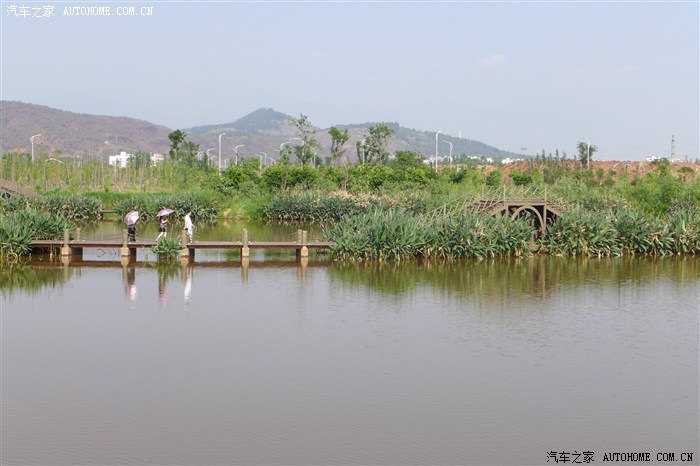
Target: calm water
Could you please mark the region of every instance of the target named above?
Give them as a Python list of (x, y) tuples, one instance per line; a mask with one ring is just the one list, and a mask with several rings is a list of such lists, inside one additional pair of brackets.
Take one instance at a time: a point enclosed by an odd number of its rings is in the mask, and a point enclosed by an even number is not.
[(698, 465), (700, 264), (699, 258), (583, 260), (549, 258), (457, 264), (339, 265), (312, 256), (307, 266), (295, 262), (293, 253), (254, 256), (246, 267), (236, 258), (212, 252), (189, 264), (158, 265), (146, 260), (121, 266), (118, 257), (88, 257), (65, 267), (48, 261), (2, 271), (2, 464), (547, 464), (547, 452), (593, 452), (594, 464), (602, 464), (604, 452), (644, 452), (692, 453)]

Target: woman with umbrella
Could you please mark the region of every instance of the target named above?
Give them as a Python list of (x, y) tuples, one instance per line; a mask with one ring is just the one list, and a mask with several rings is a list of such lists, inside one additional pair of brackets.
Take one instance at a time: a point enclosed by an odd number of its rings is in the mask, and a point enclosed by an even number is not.
[(135, 210), (129, 212), (125, 215), (124, 220), (127, 226), (128, 236), (128, 241), (132, 242), (136, 242), (136, 223), (139, 218), (139, 212)]
[(167, 237), (167, 217), (170, 213), (174, 212), (173, 210), (168, 208), (163, 208), (156, 214), (159, 219), (159, 234), (156, 239), (156, 243), (162, 237)]

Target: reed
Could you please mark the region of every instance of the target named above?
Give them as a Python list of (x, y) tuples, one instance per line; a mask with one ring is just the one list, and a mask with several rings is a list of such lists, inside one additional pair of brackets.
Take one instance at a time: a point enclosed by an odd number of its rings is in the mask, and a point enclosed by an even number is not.
[(379, 201), (375, 198), (333, 194), (325, 194), (317, 192), (294, 191), (279, 194), (271, 198), (263, 208), (263, 215), (267, 220), (289, 223), (321, 223), (336, 222), (343, 218), (365, 212), (372, 206), (378, 205)]
[(6, 213), (0, 218), (0, 259), (8, 261), (15, 261), (30, 254), (32, 240), (39, 239), (61, 239), (65, 228), (69, 228), (69, 222), (63, 218), (32, 208), (27, 208), (23, 210)]
[(167, 236), (160, 239), (157, 243), (152, 249), (152, 250), (157, 256), (159, 260), (167, 260), (177, 258), (183, 246), (181, 244), (178, 238), (168, 237)]
[(548, 225), (546, 235), (538, 240), (540, 251), (555, 255), (572, 256), (618, 256), (622, 254), (622, 249), (618, 233), (613, 224), (612, 217), (609, 213), (576, 210), (567, 212), (558, 219), (554, 224)]
[(502, 257), (515, 257), (529, 254), (535, 229), (529, 222), (523, 219), (511, 220), (503, 216), (493, 217), (468, 213), (447, 219), (434, 220), (424, 216), (415, 216), (408, 212), (396, 209), (383, 210), (377, 209), (370, 212), (346, 218), (325, 231), (326, 239), (336, 242), (330, 253), (337, 259), (346, 260), (394, 260), (398, 261), (419, 258), (437, 258), (444, 259)]
[(4, 212), (15, 212), (24, 210), (28, 208), (34, 209), (59, 216), (71, 221), (80, 221), (93, 220), (98, 218), (101, 205), (100, 201), (92, 196), (64, 193), (53, 193), (35, 198), (29, 198), (18, 196), (12, 197), (5, 202), (3, 208)]

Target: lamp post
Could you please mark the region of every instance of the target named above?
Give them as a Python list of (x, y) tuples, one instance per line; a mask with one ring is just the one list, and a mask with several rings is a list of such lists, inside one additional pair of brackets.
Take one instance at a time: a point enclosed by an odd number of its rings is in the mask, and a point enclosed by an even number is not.
[(362, 154), (362, 164), (364, 167), (365, 161), (365, 144), (366, 138), (365, 138), (361, 140)]
[(218, 165), (219, 173), (221, 173), (221, 139), (226, 133), (224, 132), (219, 135), (218, 140), (219, 145), (218, 152)]
[(584, 137), (581, 139), (585, 139), (587, 142), (587, 170), (590, 170), (590, 142), (588, 138)]
[(267, 163), (267, 159), (268, 155), (264, 152), (261, 151), (260, 153), (263, 154), (264, 158), (264, 164), (266, 167)]
[(209, 155), (209, 151), (214, 150), (214, 148), (210, 148), (205, 151), (207, 159), (207, 165), (210, 161), (211, 156)]
[(239, 147), (243, 147), (245, 146), (244, 144), (240, 144), (240, 145), (235, 146), (234, 150), (235, 154), (235, 164), (237, 167), (238, 163), (238, 152), (237, 152)]
[(452, 153), (453, 145), (451, 142), (443, 140), (442, 142), (443, 142), (449, 145), (450, 149), (449, 150), (449, 159), (450, 167), (452, 164)]
[(435, 135), (435, 163), (436, 173), (438, 170), (438, 136), (441, 132), (442, 131), (438, 131)]
[(41, 137), (41, 134), (37, 134), (30, 137), (31, 149), (31, 155), (32, 163), (34, 160), (34, 139), (38, 137)]

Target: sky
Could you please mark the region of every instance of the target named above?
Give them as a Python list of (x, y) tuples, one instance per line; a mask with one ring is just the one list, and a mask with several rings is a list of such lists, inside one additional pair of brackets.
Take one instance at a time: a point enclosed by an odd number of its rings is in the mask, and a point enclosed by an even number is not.
[[(595, 158), (603, 160), (641, 160), (650, 156), (670, 156), (674, 137), (676, 158), (699, 159), (700, 138), (700, 2), (641, 2), (279, 1), (135, 1), (129, 2), (1, 0), (0, 33), (0, 99), (19, 101), (80, 113), (138, 118), (173, 129), (232, 122), (259, 108), (268, 107), (295, 117), (305, 114), (316, 127), (373, 122), (396, 122), (405, 127), (480, 141), (499, 149), (525, 154), (564, 152), (573, 158), (578, 142), (585, 141), (599, 148)], [(111, 15), (65, 14), (80, 8), (109, 7)]]

